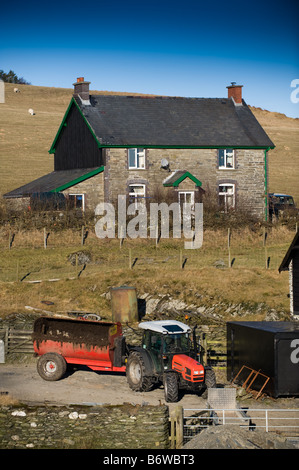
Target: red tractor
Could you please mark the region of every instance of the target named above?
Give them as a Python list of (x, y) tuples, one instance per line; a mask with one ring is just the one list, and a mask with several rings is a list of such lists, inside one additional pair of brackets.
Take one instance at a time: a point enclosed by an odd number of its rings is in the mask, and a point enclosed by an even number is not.
[(179, 389), (192, 390), (203, 394), (207, 388), (212, 388), (216, 387), (216, 381), (214, 371), (208, 366), (203, 366), (200, 361), (200, 357), (198, 345), (194, 330), (193, 335), (190, 327), (178, 321), (170, 320), (164, 321), (152, 321), (139, 323), (139, 327), (144, 330), (142, 344), (140, 347), (135, 347), (131, 348), (127, 361), (126, 370), (127, 381), (131, 389), (135, 391), (147, 391), (151, 389), (155, 383), (163, 382), (164, 386), (165, 401), (169, 402), (175, 402), (179, 400)]

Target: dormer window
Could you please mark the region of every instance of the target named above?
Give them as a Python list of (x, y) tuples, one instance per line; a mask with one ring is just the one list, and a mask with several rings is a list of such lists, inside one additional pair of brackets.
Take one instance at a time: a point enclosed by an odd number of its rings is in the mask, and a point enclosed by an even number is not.
[(234, 150), (230, 148), (226, 148), (228, 149), (219, 149), (218, 152), (218, 163), (219, 169), (234, 169), (235, 165)]
[(145, 149), (141, 148), (131, 148), (129, 149), (128, 150), (128, 165), (129, 169), (145, 169)]

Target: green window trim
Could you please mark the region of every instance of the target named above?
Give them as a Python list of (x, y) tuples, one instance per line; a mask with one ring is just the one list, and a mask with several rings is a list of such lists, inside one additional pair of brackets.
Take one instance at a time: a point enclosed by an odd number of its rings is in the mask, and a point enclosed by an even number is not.
[(104, 166), (102, 166), (98, 168), (69, 182), (54, 189), (50, 192), (56, 193), (57, 192), (63, 191), (79, 183), (84, 181), (89, 178), (94, 176), (104, 171)]

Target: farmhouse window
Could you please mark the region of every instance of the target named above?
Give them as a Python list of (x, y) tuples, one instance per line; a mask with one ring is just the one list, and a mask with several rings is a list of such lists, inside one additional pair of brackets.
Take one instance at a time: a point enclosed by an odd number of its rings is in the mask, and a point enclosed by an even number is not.
[(181, 204), (188, 203), (193, 205), (194, 203), (194, 191), (179, 191), (178, 195), (179, 199), (179, 203)]
[(235, 168), (235, 164), (234, 151), (233, 149), (219, 149), (218, 152), (218, 161), (219, 169), (233, 169)]
[(235, 208), (235, 185), (226, 183), (224, 184), (220, 184), (219, 187), (219, 200), (220, 208), (226, 212), (231, 209)]
[(83, 194), (69, 194), (68, 197), (68, 204), (70, 209), (76, 208), (74, 209), (81, 209), (83, 212), (85, 209), (85, 195)]
[(145, 150), (142, 148), (130, 148), (128, 151), (128, 163), (129, 169), (145, 169)]
[(129, 187), (129, 203), (134, 203), (144, 202), (145, 196), (145, 185), (143, 184), (130, 184)]

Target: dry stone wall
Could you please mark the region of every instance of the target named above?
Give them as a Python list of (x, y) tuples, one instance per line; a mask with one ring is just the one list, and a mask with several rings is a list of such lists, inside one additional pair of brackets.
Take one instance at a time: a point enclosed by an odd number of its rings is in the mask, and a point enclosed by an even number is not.
[(143, 406), (139, 405), (124, 404), (119, 406), (96, 406), (92, 407), (76, 406), (63, 407), (59, 406), (0, 406), (0, 449), (23, 449), (28, 448), (41, 449), (169, 449), (169, 408), (164, 405), (156, 407), (147, 405)]

